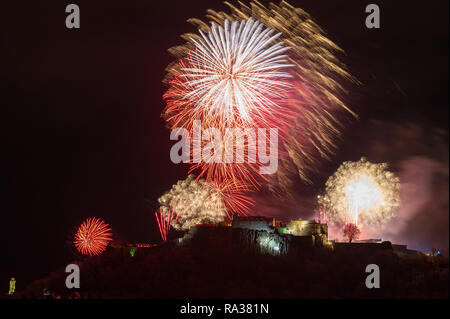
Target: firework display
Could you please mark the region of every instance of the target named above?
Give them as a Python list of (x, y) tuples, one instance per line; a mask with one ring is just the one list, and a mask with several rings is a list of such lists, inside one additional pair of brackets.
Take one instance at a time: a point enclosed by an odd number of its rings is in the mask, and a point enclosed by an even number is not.
[(163, 212), (162, 214), (161, 209), (159, 212), (155, 212), (155, 218), (156, 218), (161, 237), (163, 241), (167, 241), (167, 236), (170, 229), (172, 220), (177, 217), (174, 214), (173, 210), (169, 208), (169, 209), (166, 215), (167, 219), (165, 218)]
[(105, 250), (112, 238), (112, 234), (108, 224), (98, 218), (89, 218), (81, 224), (78, 229), (75, 235), (74, 242), (75, 246), (79, 252), (85, 255), (99, 255)]
[(229, 181), (250, 184), (257, 188), (265, 182), (274, 193), (287, 192), (296, 174), (305, 181), (310, 181), (308, 176), (313, 170), (318, 157), (327, 158), (334, 150), (334, 139), (339, 133), (338, 110), (346, 110), (355, 115), (344, 103), (341, 96), (346, 93), (339, 79), (354, 80), (334, 54), (342, 50), (325, 36), (323, 31), (306, 12), (283, 1), (279, 5), (271, 4), (267, 8), (255, 1), (247, 5), (240, 3), (240, 8), (225, 2), (231, 8), (231, 13), (208, 10), (207, 18), (213, 23), (209, 24), (197, 19), (188, 20), (199, 28), (199, 34), (187, 34), (182, 36), (187, 42), (183, 45), (168, 50), (177, 58), (175, 62), (168, 66), (165, 81), (170, 86), (164, 96), (167, 106), (163, 114), (171, 129), (182, 127), (192, 133), (193, 121), (202, 120), (202, 128), (215, 127), (223, 131), (225, 127), (254, 128), (259, 127), (278, 128), (280, 137), (279, 164), (277, 173), (264, 177), (258, 171), (259, 163), (224, 164), (198, 163), (191, 170), (199, 170), (199, 178), (204, 176), (208, 182), (215, 181), (220, 182)]
[(338, 223), (353, 223), (356, 225), (361, 225), (373, 227), (381, 226), (394, 216), (399, 205), (399, 180), (393, 173), (387, 170), (387, 163), (378, 164), (372, 163), (363, 158), (357, 162), (344, 162), (332, 176), (327, 180), (326, 184), (325, 195), (319, 197), (319, 204), (321, 208), (326, 210), (327, 214), (331, 221)]
[[(282, 33), (274, 34), (274, 30), (269, 29), (259, 22), (251, 19), (231, 22), (226, 19), (223, 27), (212, 24), (210, 32), (206, 35), (200, 30), (202, 41), (192, 39), (195, 49), (187, 55), (186, 62), (182, 64), (180, 78), (186, 78), (183, 82), (179, 83), (182, 96), (182, 103), (192, 103), (195, 111), (205, 117), (219, 118), (227, 124), (236, 120), (244, 122), (251, 122), (253, 116), (269, 113), (272, 108), (279, 106), (276, 101), (284, 98), (283, 93), (284, 89), (291, 86), (288, 80), (291, 76), (288, 72), (283, 72), (283, 68), (289, 67), (285, 53), (289, 48), (285, 46), (283, 42), (278, 40)], [(182, 90), (186, 90), (185, 94)]]
[(240, 194), (229, 193), (227, 187), (220, 187), (216, 184), (206, 182), (204, 179), (196, 180), (194, 175), (189, 175), (187, 179), (178, 181), (168, 192), (161, 196), (158, 200), (161, 206), (160, 212), (166, 220), (172, 211), (177, 217), (171, 221), (171, 226), (178, 230), (187, 230), (198, 224), (215, 224), (221, 222), (230, 215), (230, 207), (235, 211), (243, 211), (247, 205), (252, 204), (251, 200)]
[[(142, 315), (157, 318), (246, 317), (245, 314), (286, 319), (311, 315), (325, 316), (323, 309), (337, 316), (337, 305), (323, 307), (282, 300), (319, 299), (443, 299), (449, 296), (450, 252), (448, 78), (448, 5), (450, 1), (388, 1), (240, 0), (146, 1), (49, 1), (2, 1), (2, 6), (2, 108), (4, 151), (2, 166), (3, 241), (0, 277), (3, 286), (2, 303), (11, 304), (11, 315), (16, 317), (19, 299), (56, 300), (82, 303), (89, 299), (147, 299)], [(396, 307), (405, 317), (407, 309), (417, 313), (417, 302), (411, 307)], [(356, 307), (343, 306), (346, 315), (360, 313)], [(129, 315), (134, 316), (135, 305), (125, 305)], [(112, 309), (106, 302), (97, 309), (103, 312)], [(426, 307), (430, 315), (440, 307)]]

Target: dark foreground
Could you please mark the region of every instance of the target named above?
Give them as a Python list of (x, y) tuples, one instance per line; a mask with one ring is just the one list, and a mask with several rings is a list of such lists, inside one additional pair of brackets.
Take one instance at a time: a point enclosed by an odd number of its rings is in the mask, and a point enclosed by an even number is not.
[[(337, 249), (333, 251), (319, 248), (284, 256), (274, 256), (262, 254), (250, 249), (242, 250), (237, 249), (228, 242), (210, 238), (211, 240), (194, 241), (181, 247), (171, 244), (167, 244), (151, 248), (138, 248), (134, 257), (131, 257), (127, 248), (110, 248), (101, 256), (86, 258), (73, 262), (80, 265), (81, 277), (81, 287), (75, 292), (66, 288), (65, 281), (67, 275), (64, 267), (45, 278), (36, 281), (15, 296), (15, 298), (44, 298), (43, 294), (45, 287), (49, 292), (45, 298), (225, 298), (448, 298), (449, 283), (448, 270), (448, 258), (423, 256), (412, 259), (401, 258), (389, 249), (372, 250)], [(365, 284), (366, 276), (365, 269), (368, 264), (377, 264), (380, 269), (380, 289), (368, 289)]]

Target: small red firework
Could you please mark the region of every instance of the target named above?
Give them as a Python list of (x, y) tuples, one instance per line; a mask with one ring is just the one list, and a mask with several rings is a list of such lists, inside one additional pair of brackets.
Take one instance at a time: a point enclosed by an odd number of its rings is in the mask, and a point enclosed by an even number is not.
[(320, 208), (319, 211), (319, 223), (327, 225), (329, 220), (328, 221), (328, 216), (326, 210), (322, 208)]
[(79, 252), (85, 255), (99, 255), (104, 251), (111, 240), (112, 236), (111, 230), (105, 222), (98, 218), (89, 218), (82, 223), (75, 234), (74, 243), (75, 246)]
[(155, 212), (155, 216), (157, 221), (159, 230), (163, 241), (167, 241), (167, 236), (170, 229), (172, 220), (176, 219), (177, 218), (174, 213), (174, 211), (170, 208), (168, 213), (167, 216), (167, 220), (164, 216), (164, 215), (160, 208), (160, 212)]

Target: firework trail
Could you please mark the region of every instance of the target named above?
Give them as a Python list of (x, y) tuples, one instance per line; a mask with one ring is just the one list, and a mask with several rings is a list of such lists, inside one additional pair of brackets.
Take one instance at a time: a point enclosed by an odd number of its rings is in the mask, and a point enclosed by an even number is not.
[(334, 54), (342, 50), (326, 37), (323, 31), (306, 12), (283, 1), (279, 5), (271, 4), (267, 8), (254, 0), (247, 6), (241, 3), (239, 8), (227, 3), (232, 13), (208, 11), (207, 18), (213, 23), (209, 24), (197, 19), (187, 20), (199, 28), (199, 34), (187, 34), (182, 36), (187, 42), (183, 45), (168, 50), (177, 58), (175, 62), (168, 66), (165, 81), (170, 86), (164, 96), (167, 106), (163, 114), (170, 128), (183, 127), (192, 133), (193, 120), (202, 120), (202, 128), (215, 127), (222, 131), (225, 127), (251, 128), (262, 127), (279, 128), (280, 147), (278, 172), (266, 178), (259, 173), (259, 163), (228, 164), (208, 163), (203, 162), (192, 167), (190, 171), (199, 170), (199, 177), (205, 177), (207, 181), (230, 182), (241, 182), (257, 187), (266, 182), (273, 193), (287, 193), (295, 175), (308, 182), (319, 157), (328, 159), (334, 149), (334, 140), (339, 134), (340, 123), (337, 116), (341, 109), (353, 114), (341, 99), (346, 92), (338, 81), (343, 79), (354, 81)]
[(351, 223), (371, 227), (380, 227), (394, 216), (399, 205), (399, 179), (391, 172), (387, 170), (387, 163), (377, 164), (369, 162), (363, 157), (359, 162), (344, 162), (332, 176), (327, 180), (326, 184), (325, 195), (319, 196), (318, 202), (322, 209), (325, 209), (330, 220), (336, 223)]
[(75, 246), (79, 252), (85, 255), (98, 255), (102, 253), (106, 248), (112, 238), (111, 230), (105, 222), (98, 218), (89, 218), (80, 225), (75, 235), (74, 242)]
[(169, 207), (167, 215), (166, 213), (167, 219), (165, 218), (163, 212), (162, 214), (161, 209), (159, 212), (155, 212), (155, 217), (157, 222), (161, 237), (163, 241), (167, 241), (167, 237), (171, 226), (171, 223), (176, 217), (172, 209), (170, 209)]
[(230, 217), (231, 213), (230, 211), (244, 213), (253, 202), (243, 194), (240, 189), (236, 189), (234, 185), (228, 185), (222, 186), (212, 183), (206, 182), (204, 179), (196, 180), (194, 175), (189, 175), (187, 179), (178, 181), (172, 188), (158, 199), (160, 205), (160, 213), (167, 220), (172, 209), (177, 218), (171, 220), (171, 226), (178, 230), (187, 230), (198, 224), (216, 224), (221, 222)]

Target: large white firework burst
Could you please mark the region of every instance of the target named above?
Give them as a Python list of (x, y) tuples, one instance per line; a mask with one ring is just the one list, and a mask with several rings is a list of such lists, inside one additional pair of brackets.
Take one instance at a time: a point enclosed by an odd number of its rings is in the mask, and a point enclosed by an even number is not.
[(189, 175), (187, 179), (178, 181), (172, 188), (158, 199), (160, 205), (161, 213), (167, 218), (171, 208), (178, 217), (171, 222), (171, 226), (178, 230), (187, 230), (198, 224), (216, 224), (222, 222), (227, 216), (227, 211), (223, 194), (216, 190), (214, 186), (202, 179), (196, 181), (194, 175)]
[(283, 0), (278, 4), (270, 3), (267, 7), (258, 1), (240, 2), (236, 5), (224, 2), (231, 9), (226, 12), (207, 10), (207, 22), (197, 18), (188, 19), (200, 32), (183, 34), (184, 44), (168, 49), (175, 59), (167, 68), (167, 74), (163, 81), (169, 85), (164, 97), (167, 105), (162, 115), (171, 129), (182, 127), (193, 134), (194, 120), (201, 120), (203, 129), (213, 127), (222, 129), (226, 127), (253, 128), (278, 128), (280, 143), (278, 171), (275, 175), (259, 176), (255, 165), (246, 162), (241, 165), (212, 165), (201, 162), (197, 167), (208, 180), (224, 181), (230, 176), (257, 187), (265, 183), (275, 195), (294, 195), (297, 176), (310, 184), (312, 173), (319, 170), (318, 161), (330, 157), (336, 149), (335, 142), (345, 124), (341, 121), (349, 114), (356, 116), (345, 103), (344, 98), (348, 94), (346, 86), (351, 83), (358, 83), (339, 60), (337, 54), (343, 52), (341, 48), (330, 40), (324, 31), (309, 14)]
[(212, 23), (211, 31), (206, 34), (200, 29), (201, 39), (190, 38), (195, 46), (187, 58), (185, 67), (181, 68), (181, 78), (186, 78), (185, 86), (189, 88), (184, 98), (191, 101), (195, 104), (195, 108), (204, 110), (208, 116), (217, 116), (226, 122), (230, 122), (237, 113), (244, 122), (251, 122), (252, 115), (270, 113), (271, 108), (280, 106), (279, 101), (285, 97), (285, 90), (291, 86), (287, 79), (292, 76), (284, 70), (292, 65), (287, 63), (287, 57), (284, 53), (289, 49), (280, 38), (281, 33), (276, 33), (271, 29), (266, 27), (261, 23), (251, 18), (247, 20), (234, 21), (230, 24), (229, 20), (225, 20), (223, 27)]
[(394, 216), (399, 205), (399, 180), (393, 173), (387, 170), (387, 163), (377, 164), (369, 162), (364, 158), (357, 162), (344, 162), (332, 176), (327, 180), (326, 185), (325, 195), (319, 197), (319, 204), (321, 208), (326, 210), (328, 217), (333, 221), (337, 223), (345, 223), (350, 222), (365, 226), (372, 226), (377, 227), (381, 226)]

